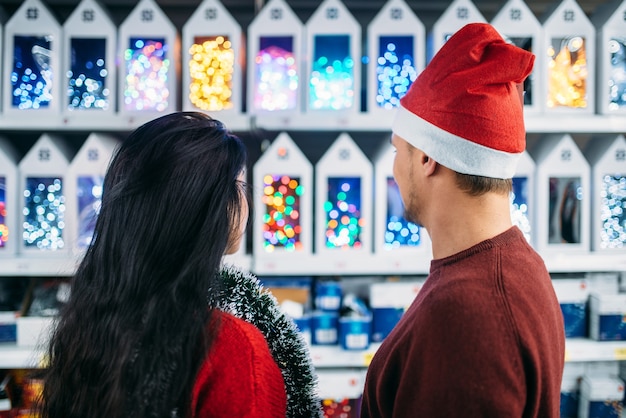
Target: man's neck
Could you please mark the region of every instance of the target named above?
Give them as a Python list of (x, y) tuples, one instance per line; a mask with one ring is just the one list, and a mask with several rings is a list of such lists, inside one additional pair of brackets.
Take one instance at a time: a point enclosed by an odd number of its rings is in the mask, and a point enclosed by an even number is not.
[(483, 241), (494, 237), (508, 230), (512, 225), (510, 214), (510, 204), (508, 196), (491, 193), (478, 197), (469, 196), (458, 189), (438, 199), (436, 205), (433, 209), (426, 229), (432, 241), (433, 258), (438, 259), (453, 255), (469, 248)]

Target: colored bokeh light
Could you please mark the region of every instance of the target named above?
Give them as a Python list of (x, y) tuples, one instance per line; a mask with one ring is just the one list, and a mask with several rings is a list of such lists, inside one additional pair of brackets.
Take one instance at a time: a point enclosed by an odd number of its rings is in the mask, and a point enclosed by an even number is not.
[(295, 109), (297, 105), (298, 77), (298, 67), (296, 59), (293, 53), (293, 37), (260, 37), (260, 49), (254, 58), (254, 83), (253, 104), (255, 109), (271, 111)]
[(364, 225), (364, 220), (361, 216), (362, 205), (361, 188), (361, 177), (328, 177), (328, 190), (327, 199), (324, 205), (325, 218), (326, 222), (325, 227), (325, 245), (329, 248), (360, 248), (362, 244), (361, 239), (361, 232)]
[(23, 215), (23, 240), (26, 247), (34, 247), (44, 250), (58, 250), (64, 247), (63, 232), (65, 228), (65, 199), (62, 189), (62, 179), (53, 177), (40, 178), (28, 177), (26, 181), (26, 187), (23, 193), (24, 198)]
[(70, 69), (66, 75), (66, 85), (69, 109), (94, 109), (107, 110), (110, 105), (110, 91), (106, 84), (109, 79), (109, 72), (106, 59), (106, 38), (70, 38)]
[(78, 176), (77, 181), (78, 225), (78, 235), (77, 246), (80, 248), (85, 248), (89, 246), (92, 240), (96, 221), (101, 208), (103, 185), (103, 176), (94, 175), (96, 176)]
[(586, 108), (588, 104), (587, 91), (588, 74), (586, 56), (586, 49), (585, 38), (578, 36), (554, 39), (548, 51), (548, 87), (547, 106), (550, 108), (560, 107), (579, 108)]
[(528, 242), (531, 242), (531, 225), (529, 217), (529, 201), (528, 203), (529, 190), (528, 177), (515, 177), (512, 179), (513, 187), (510, 197), (510, 205), (512, 223), (520, 229)]
[(384, 249), (390, 250), (404, 246), (417, 246), (422, 242), (421, 237), (422, 230), (417, 224), (407, 221), (404, 216), (404, 207), (398, 186), (393, 177), (387, 177), (387, 207), (386, 228), (384, 234)]
[(376, 103), (379, 107), (387, 109), (398, 107), (400, 100), (407, 92), (410, 86), (417, 77), (417, 71), (415, 67), (414, 56), (414, 40), (413, 36), (381, 36), (379, 39), (379, 50), (376, 65), (376, 78), (377, 82)]
[(131, 111), (164, 111), (169, 107), (170, 93), (168, 83), (170, 67), (170, 59), (166, 57), (169, 47), (163, 38), (155, 39), (130, 38), (129, 46), (125, 51), (124, 56), (126, 73), (124, 75), (124, 109)]
[(312, 69), (309, 81), (309, 108), (317, 110), (339, 110), (353, 108), (355, 99), (354, 61), (351, 55), (349, 35), (316, 35), (314, 39)]
[(626, 106), (626, 38), (614, 38), (609, 41), (608, 49), (610, 54), (610, 62), (608, 86), (609, 90), (609, 110), (613, 110), (624, 109)]
[(6, 193), (7, 195), (6, 186), (6, 180), (4, 177), (0, 177), (0, 248), (6, 247), (9, 237), (9, 229), (7, 223), (7, 219), (8, 215), (7, 212)]
[(601, 222), (600, 239), (600, 244), (601, 248), (623, 248), (626, 244), (626, 176), (622, 175), (603, 175), (600, 191), (601, 196), (600, 219), (593, 222)]
[(233, 108), (233, 79), (235, 60), (235, 54), (231, 42), (227, 36), (216, 36), (214, 37), (196, 37), (193, 44), (189, 50), (188, 68), (190, 77), (189, 98), (192, 104), (200, 109), (208, 111), (219, 111)]
[(263, 201), (265, 208), (265, 212), (263, 216), (263, 239), (265, 251), (272, 252), (278, 247), (290, 251), (302, 249), (302, 243), (300, 239), (301, 230), (300, 207), (300, 199), (304, 191), (299, 178), (286, 175), (267, 174), (263, 180)]
[(14, 38), (13, 63), (10, 77), (12, 96), (12, 106), (21, 110), (47, 108), (53, 97), (52, 81), (54, 74), (51, 60), (52, 44), (52, 36), (16, 36)]

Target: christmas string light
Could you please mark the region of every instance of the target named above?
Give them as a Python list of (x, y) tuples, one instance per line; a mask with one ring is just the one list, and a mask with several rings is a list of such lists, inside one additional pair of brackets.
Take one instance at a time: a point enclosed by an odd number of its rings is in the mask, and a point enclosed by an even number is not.
[(233, 105), (233, 78), (235, 59), (235, 55), (232, 45), (227, 36), (217, 36), (215, 37), (196, 37), (193, 44), (188, 51), (190, 56), (188, 69), (190, 77), (189, 98), (192, 104), (200, 109), (208, 111), (217, 111), (231, 109)]
[(51, 62), (52, 36), (14, 36), (13, 67), (10, 77), (12, 93), (12, 107), (20, 109), (33, 109), (48, 108), (52, 99), (52, 85), (53, 73)]
[(384, 236), (384, 249), (390, 250), (404, 246), (418, 246), (421, 242), (421, 231), (419, 226), (412, 222), (407, 221), (404, 217), (404, 207), (398, 187), (393, 177), (387, 177), (387, 209), (386, 228)]
[(354, 62), (350, 54), (350, 35), (316, 35), (314, 39), (314, 48), (312, 70), (309, 81), (309, 105), (311, 109), (320, 110), (339, 110), (351, 108), (354, 104), (355, 89), (354, 70)]
[(511, 217), (513, 225), (517, 226), (522, 232), (527, 241), (531, 243), (531, 226), (529, 216), (528, 197), (529, 193), (528, 186), (528, 177), (515, 177), (512, 179), (513, 187), (510, 196), (510, 201)]
[(69, 100), (68, 109), (98, 109), (105, 110), (109, 108), (110, 90), (106, 87), (109, 74), (106, 59), (106, 38), (70, 38), (70, 55), (71, 59), (70, 68), (66, 75), (67, 81), (67, 95)]
[(376, 102), (379, 107), (387, 109), (398, 107), (400, 99), (405, 95), (413, 81), (417, 78), (417, 71), (415, 67), (413, 53), (413, 36), (397, 36), (393, 37), (381, 36), (379, 39), (379, 52), (376, 63), (376, 71), (377, 87)]
[(600, 244), (601, 248), (623, 248), (626, 244), (626, 176), (622, 175), (603, 175), (600, 191), (601, 201), (600, 216), (600, 220), (602, 227), (600, 233)]
[[(548, 51), (548, 89), (547, 106), (551, 108), (559, 107), (582, 108), (587, 108), (587, 78), (588, 74), (587, 67), (585, 38), (578, 36), (561, 39), (554, 39), (553, 44)], [(558, 44), (558, 49), (553, 46)]]
[(277, 110), (288, 110), (295, 109), (297, 104), (298, 75), (296, 58), (293, 54), (293, 37), (260, 37), (260, 50), (254, 58), (254, 87), (253, 102), (256, 109), (272, 111)]
[(301, 229), (300, 218), (300, 198), (304, 191), (299, 178), (286, 175), (268, 175), (263, 178), (263, 202), (265, 206), (265, 213), (263, 217), (263, 231), (264, 247), (266, 251), (271, 252), (277, 247), (281, 247), (289, 251), (299, 250), (303, 247), (300, 238)]
[(65, 199), (62, 192), (62, 180), (58, 178), (41, 178), (27, 177), (26, 182), (26, 187), (23, 193), (24, 199), (23, 213), (24, 217), (23, 228), (23, 239), (26, 246), (49, 250), (58, 250), (64, 247), (63, 231), (65, 227), (64, 213), (65, 209)]
[(326, 223), (326, 241), (325, 245), (329, 248), (361, 248), (361, 233), (364, 222), (361, 216), (361, 177), (328, 177), (328, 199), (324, 204), (324, 208)]
[(167, 57), (168, 46), (163, 38), (153, 39), (131, 38), (129, 45), (124, 54), (126, 66), (124, 97), (124, 106), (126, 110), (135, 111), (153, 110), (160, 111), (166, 110), (168, 106), (170, 93), (168, 86), (168, 81), (170, 65), (170, 61)]
[(608, 48), (610, 55), (610, 64), (608, 85), (609, 89), (609, 104), (608, 108), (613, 111), (626, 107), (626, 38), (612, 38), (609, 42)]
[(79, 248), (87, 248), (90, 244), (93, 236), (96, 220), (101, 208), (103, 185), (104, 177), (97, 175), (92, 176), (79, 176), (77, 179), (78, 226), (78, 237), (77, 244)]
[(7, 244), (9, 237), (9, 230), (6, 219), (7, 219), (6, 190), (6, 181), (5, 177), (0, 177), (0, 248), (5, 247)]

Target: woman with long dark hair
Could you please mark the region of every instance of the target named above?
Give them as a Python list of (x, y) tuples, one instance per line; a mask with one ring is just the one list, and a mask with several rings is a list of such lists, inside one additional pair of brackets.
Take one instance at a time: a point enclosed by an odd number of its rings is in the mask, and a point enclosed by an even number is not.
[(275, 300), (250, 274), (222, 266), (223, 256), (238, 249), (249, 216), (249, 200), (245, 181), (246, 151), (244, 144), (218, 121), (200, 112), (178, 112), (155, 119), (136, 129), (120, 146), (105, 175), (103, 198), (92, 242), (72, 280), (69, 302), (63, 307), (49, 345), (49, 367), (44, 370), (44, 391), (39, 407), (42, 418), (153, 417), (244, 417), (319, 416), (319, 404), (314, 393), (315, 382), (309, 356), (294, 324), (279, 311)]

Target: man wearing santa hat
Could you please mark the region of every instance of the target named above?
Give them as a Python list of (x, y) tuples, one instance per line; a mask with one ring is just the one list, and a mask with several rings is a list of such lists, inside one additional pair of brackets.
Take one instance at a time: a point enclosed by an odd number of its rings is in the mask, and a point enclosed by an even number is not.
[(488, 24), (475, 23), (465, 26), (448, 40), (413, 84), (401, 103), (393, 123), (392, 143), (395, 148), (394, 175), (403, 199), (407, 218), (425, 227), (432, 242), (433, 257), (428, 278), (412, 304), (376, 353), (368, 370), (362, 405), (362, 417), (390, 418), (481, 417), (558, 417), (565, 345), (563, 318), (549, 275), (542, 260), (511, 221), (509, 196), (518, 158), (526, 147), (521, 85), (534, 65), (534, 55), (508, 43)]

